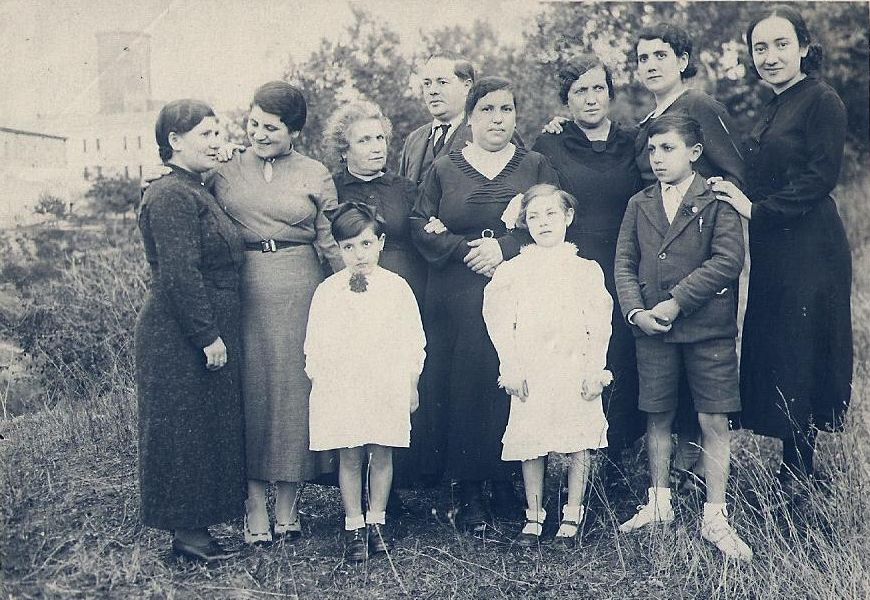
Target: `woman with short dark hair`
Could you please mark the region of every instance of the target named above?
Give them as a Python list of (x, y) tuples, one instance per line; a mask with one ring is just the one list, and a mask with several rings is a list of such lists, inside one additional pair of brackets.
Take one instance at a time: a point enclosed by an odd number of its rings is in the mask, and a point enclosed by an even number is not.
[[(298, 509), (299, 482), (312, 479), (328, 468), (325, 458), (309, 451), (308, 403), (310, 383), (304, 371), (303, 345), (310, 303), (316, 287), (325, 278), (321, 262), (326, 260), (335, 272), (344, 268), (325, 213), (337, 206), (336, 193), (329, 171), (323, 164), (298, 152), (293, 145), (306, 121), (306, 103), (301, 90), (284, 81), (272, 81), (256, 89), (247, 122), (247, 135), (252, 149), (236, 154), (216, 171), (209, 182), (218, 200), (237, 226), (245, 242), (245, 264), (242, 273), (242, 335), (246, 351), (243, 369), (243, 392), (246, 420), (248, 495), (244, 537), (248, 543), (267, 543), (275, 536), (299, 536), (301, 532)], [(276, 481), (275, 526), (271, 529), (266, 504), (266, 485)]]
[(742, 341), (741, 368), (742, 423), (747, 429), (783, 440), (783, 458), (778, 475), (787, 498), (801, 502), (813, 473), (817, 431), (842, 431), (851, 395), (853, 351), (850, 296), (852, 269), (850, 247), (831, 192), (838, 182), (844, 151), (847, 123), (845, 107), (835, 90), (818, 78), (823, 48), (814, 42), (801, 14), (790, 5), (761, 8), (747, 28), (746, 40), (757, 76), (776, 94), (765, 107), (760, 120), (747, 139), (748, 171), (746, 194), (727, 181), (714, 180), (713, 189), (749, 221), (750, 281)]
[(207, 562), (231, 556), (208, 533), (207, 526), (239, 517), (244, 499), (244, 419), (240, 391), (241, 342), (239, 334), (240, 311), (239, 274), (243, 261), (242, 238), (211, 194), (201, 184), (201, 174), (215, 167), (220, 138), (218, 123), (210, 106), (193, 100), (178, 100), (165, 105), (159, 114), (155, 130), (160, 156), (172, 173), (153, 183), (145, 193), (138, 220), (151, 273), (151, 286), (135, 327), (136, 380), (139, 422), (139, 472), (142, 521), (149, 526), (173, 531), (172, 552)]

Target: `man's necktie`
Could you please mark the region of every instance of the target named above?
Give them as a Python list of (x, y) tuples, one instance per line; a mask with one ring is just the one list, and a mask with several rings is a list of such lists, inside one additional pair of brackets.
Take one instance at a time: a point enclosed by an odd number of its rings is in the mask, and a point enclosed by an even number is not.
[(435, 127), (435, 134), (433, 146), (433, 152), (436, 157), (439, 153), (443, 148), (446, 142), (447, 133), (450, 127), (450, 124), (443, 124)]

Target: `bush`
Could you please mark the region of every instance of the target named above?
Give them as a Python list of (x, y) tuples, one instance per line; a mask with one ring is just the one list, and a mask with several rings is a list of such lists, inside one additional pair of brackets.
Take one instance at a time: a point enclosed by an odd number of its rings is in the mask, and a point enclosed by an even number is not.
[[(102, 393), (115, 372), (130, 374), (133, 368), (132, 333), (136, 316), (144, 296), (145, 260), (138, 234), (133, 227), (122, 229), (101, 228), (73, 231), (37, 231), (17, 242), (24, 248), (24, 264), (4, 265), (3, 274), (13, 280), (23, 298), (23, 314), (12, 329), (14, 340), (32, 359), (43, 375), (47, 393), (46, 404), (52, 404), (59, 395), (75, 397), (82, 393)], [(40, 240), (33, 245), (33, 236)]]
[(121, 214), (125, 221), (128, 213), (137, 209), (141, 201), (141, 189), (138, 181), (120, 175), (115, 177), (98, 177), (90, 189), (85, 193), (85, 197), (92, 201), (95, 212), (103, 214)]
[(67, 202), (62, 199), (47, 192), (42, 192), (34, 209), (34, 213), (41, 215), (50, 215), (56, 218), (62, 218), (67, 214), (68, 206)]

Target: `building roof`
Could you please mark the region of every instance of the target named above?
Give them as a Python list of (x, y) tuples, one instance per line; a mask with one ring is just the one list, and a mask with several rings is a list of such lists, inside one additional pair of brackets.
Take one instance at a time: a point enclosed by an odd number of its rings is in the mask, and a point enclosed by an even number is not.
[(67, 137), (36, 132), (17, 129), (5, 127), (0, 126), (0, 132), (4, 132), (22, 135), (26, 135), (30, 136), (62, 140), (66, 141)]

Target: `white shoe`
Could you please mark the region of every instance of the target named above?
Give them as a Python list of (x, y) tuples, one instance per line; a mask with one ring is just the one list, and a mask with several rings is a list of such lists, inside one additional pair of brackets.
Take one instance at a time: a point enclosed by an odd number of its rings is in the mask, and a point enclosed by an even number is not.
[(645, 505), (638, 506), (638, 512), (630, 519), (618, 527), (619, 531), (623, 533), (631, 532), (653, 523), (669, 523), (674, 520), (674, 512), (670, 502), (658, 504), (650, 501)]
[(725, 514), (719, 513), (711, 517), (703, 519), (701, 527), (701, 537), (715, 545), (727, 557), (749, 562), (753, 557), (753, 551), (741, 538), (737, 532), (728, 522)]

